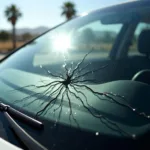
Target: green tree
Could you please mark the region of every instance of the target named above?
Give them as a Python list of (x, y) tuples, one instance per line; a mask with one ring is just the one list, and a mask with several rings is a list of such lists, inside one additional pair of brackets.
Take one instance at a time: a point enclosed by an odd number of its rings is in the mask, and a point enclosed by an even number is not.
[(0, 33), (0, 41), (6, 42), (5, 41), (9, 40), (10, 36), (10, 34), (6, 31), (2, 30)]
[(114, 39), (112, 35), (111, 36), (111, 32), (107, 31), (102, 34), (104, 34), (102, 39), (101, 40), (105, 43), (112, 43)]
[(20, 11), (17, 7), (17, 6), (13, 4), (9, 6), (8, 6), (5, 11), (5, 15), (7, 19), (12, 25), (12, 37), (13, 47), (15, 50), (16, 46), (16, 32), (15, 27), (18, 20), (22, 15)]
[(67, 20), (69, 20), (73, 18), (76, 14), (75, 4), (71, 2), (65, 2), (62, 7), (62, 11), (61, 15), (65, 16)]
[(93, 43), (96, 39), (96, 37), (92, 29), (91, 28), (87, 28), (83, 30), (81, 34), (81, 35), (80, 39), (81, 37), (80, 41), (84, 43), (89, 44)]

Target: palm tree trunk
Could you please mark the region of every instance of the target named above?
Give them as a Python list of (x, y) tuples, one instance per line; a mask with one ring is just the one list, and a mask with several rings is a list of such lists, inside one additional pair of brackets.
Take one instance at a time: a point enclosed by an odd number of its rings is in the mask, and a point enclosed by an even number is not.
[(13, 49), (17, 48), (16, 47), (16, 34), (15, 25), (13, 25), (13, 27), (12, 31), (13, 29), (12, 33), (12, 37)]

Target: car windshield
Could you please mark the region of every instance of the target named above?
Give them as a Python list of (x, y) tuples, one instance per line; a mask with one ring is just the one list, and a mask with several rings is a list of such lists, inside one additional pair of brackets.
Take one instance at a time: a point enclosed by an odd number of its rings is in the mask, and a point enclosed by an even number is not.
[[(124, 119), (129, 119), (127, 111), (123, 111), (124, 107), (120, 107), (125, 104), (115, 105), (119, 103), (112, 98), (115, 97), (123, 99), (123, 96), (111, 93), (107, 93), (105, 86), (103, 84), (108, 85), (107, 91), (111, 86), (111, 81), (120, 80), (123, 76), (119, 76), (119, 72), (115, 73), (116, 63), (111, 57), (116, 51), (116, 46), (121, 34), (131, 22), (137, 21), (137, 14), (128, 12), (129, 13), (107, 12), (101, 12), (97, 11), (92, 13), (83, 15), (67, 22), (53, 29), (27, 44), (3, 61), (0, 66), (0, 95), (1, 99), (10, 104), (18, 107), (18, 109), (24, 110), (44, 119), (55, 121), (55, 125), (58, 121), (62, 124), (71, 125), (77, 129), (79, 125), (81, 129), (83, 129), (94, 132), (96, 136), (100, 134), (98, 132), (116, 135), (128, 134), (123, 131), (115, 124), (110, 121), (105, 115), (107, 115), (118, 120), (122, 120), (118, 124), (129, 131), (133, 131), (133, 127), (129, 128), (128, 124), (124, 124)], [(125, 107), (130, 107), (126, 104)], [(129, 115), (132, 117), (133, 113)], [(136, 121), (131, 119), (130, 119), (130, 121)], [(136, 133), (136, 126), (135, 128), (134, 127)]]

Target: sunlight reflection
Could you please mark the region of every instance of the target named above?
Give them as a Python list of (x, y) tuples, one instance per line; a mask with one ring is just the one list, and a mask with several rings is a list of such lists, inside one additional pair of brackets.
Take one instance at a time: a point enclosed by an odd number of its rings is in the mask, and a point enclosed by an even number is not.
[(85, 16), (89, 15), (87, 14), (89, 13), (85, 12), (81, 14), (82, 17)]
[(53, 47), (56, 52), (62, 52), (63, 53), (68, 51), (71, 47), (71, 40), (70, 36), (63, 34), (64, 35), (60, 35), (53, 39)]

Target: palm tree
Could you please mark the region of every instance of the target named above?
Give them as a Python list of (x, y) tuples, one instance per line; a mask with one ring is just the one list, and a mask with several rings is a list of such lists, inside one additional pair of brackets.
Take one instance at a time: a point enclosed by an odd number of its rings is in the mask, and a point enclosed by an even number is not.
[(68, 21), (69, 20), (73, 18), (71, 17), (74, 17), (76, 15), (75, 4), (71, 2), (65, 2), (62, 7), (62, 14), (60, 15), (64, 15)]
[(5, 15), (7, 19), (12, 25), (13, 29), (12, 27), (12, 35), (13, 49), (17, 48), (16, 47), (16, 31), (15, 33), (16, 29), (15, 31), (15, 26), (18, 20), (22, 15), (20, 11), (17, 7), (17, 6), (13, 4), (11, 5), (10, 6), (6, 8), (5, 13)]

